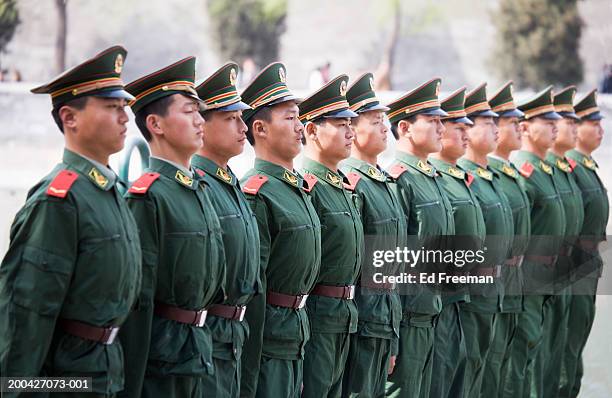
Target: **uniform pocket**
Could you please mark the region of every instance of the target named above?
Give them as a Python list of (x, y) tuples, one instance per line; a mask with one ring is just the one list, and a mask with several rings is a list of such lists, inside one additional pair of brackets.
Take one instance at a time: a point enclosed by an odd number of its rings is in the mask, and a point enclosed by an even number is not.
[(64, 258), (31, 246), (25, 246), (22, 253), (22, 260), (15, 278), (13, 300), (17, 304), (43, 315), (54, 315), (61, 309), (64, 298), (69, 285), (72, 272), (72, 263)]

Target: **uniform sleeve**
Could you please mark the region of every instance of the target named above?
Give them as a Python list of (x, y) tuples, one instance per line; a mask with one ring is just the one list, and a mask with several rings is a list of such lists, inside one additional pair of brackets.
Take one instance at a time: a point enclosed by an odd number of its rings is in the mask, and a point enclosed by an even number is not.
[(118, 396), (132, 397), (141, 396), (142, 388), (150, 344), (155, 292), (157, 277), (159, 237), (158, 217), (154, 201), (149, 197), (128, 197), (127, 201), (130, 209), (138, 226), (142, 252), (142, 288), (138, 299), (134, 308), (121, 328), (119, 336), (124, 351), (125, 365), (125, 388)]
[(71, 204), (70, 197), (63, 199), (44, 197), (30, 201), (17, 215), (11, 229), (11, 240), (9, 249), (0, 267), (0, 376), (40, 376), (44, 361), (47, 356), (58, 318), (68, 291), (78, 252), (78, 220), (76, 208)]
[(260, 279), (262, 288), (262, 292), (254, 297), (248, 304), (245, 318), (249, 327), (249, 336), (244, 345), (244, 350), (242, 356), (242, 371), (240, 393), (240, 397), (255, 397), (257, 387), (260, 365), (263, 341), (263, 331), (265, 320), (267, 282), (265, 270), (266, 270), (269, 258), (271, 243), (271, 237), (268, 219), (268, 211), (266, 205), (260, 197), (256, 196), (249, 196), (247, 199), (255, 215), (259, 231), (260, 245)]

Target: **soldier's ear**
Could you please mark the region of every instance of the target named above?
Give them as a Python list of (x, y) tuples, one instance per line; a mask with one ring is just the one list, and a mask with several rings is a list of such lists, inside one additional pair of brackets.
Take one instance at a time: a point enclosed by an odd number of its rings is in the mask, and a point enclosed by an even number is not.
[(411, 135), (411, 123), (407, 120), (400, 120), (397, 125), (397, 130), (399, 137), (407, 137)]
[(317, 140), (317, 135), (318, 129), (316, 124), (312, 122), (307, 122), (304, 129), (304, 137), (308, 137), (308, 140), (315, 141)]
[(529, 122), (525, 121), (521, 121), (520, 123), (519, 121), (519, 131), (522, 137), (523, 136), (527, 136), (528, 134), (528, 132)]
[(77, 127), (78, 113), (77, 109), (67, 105), (60, 107), (58, 114), (61, 121), (65, 131), (68, 129), (74, 129)]
[(263, 120), (258, 119), (254, 121), (253, 122), (252, 127), (253, 135), (258, 137), (260, 138), (264, 138), (268, 135), (267, 134), (265, 123)]
[(148, 129), (152, 136), (156, 136), (163, 135), (162, 123), (161, 118), (159, 115), (154, 114), (150, 114), (145, 118), (147, 129)]

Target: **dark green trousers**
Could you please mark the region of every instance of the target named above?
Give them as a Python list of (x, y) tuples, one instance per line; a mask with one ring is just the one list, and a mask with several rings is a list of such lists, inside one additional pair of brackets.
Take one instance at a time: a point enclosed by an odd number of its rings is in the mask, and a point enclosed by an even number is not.
[(575, 282), (572, 286), (572, 294), (569, 305), (570, 309), (566, 347), (564, 352), (563, 367), (559, 397), (566, 398), (572, 398), (577, 397), (581, 386), (581, 380), (583, 375), (582, 354), (586, 345), (595, 317), (595, 301), (598, 278), (585, 278)]
[(526, 398), (530, 397), (531, 385), (535, 361), (543, 338), (544, 308), (545, 296), (539, 295), (526, 295), (524, 298), (524, 305), (525, 309), (519, 316), (515, 337), (510, 349), (510, 357), (505, 378), (503, 395), (499, 395), (508, 398)]
[(199, 398), (208, 397), (202, 387), (202, 379), (197, 377), (177, 376), (151, 377), (145, 376), (142, 393), (142, 398), (156, 398), (160, 397), (177, 398)]
[(303, 379), (303, 359), (290, 360), (262, 357), (260, 366), (260, 370), (255, 398), (268, 398), (272, 397), (295, 398), (300, 398)]
[(313, 332), (310, 339), (305, 345), (304, 368), (304, 386), (301, 398), (339, 398), (341, 395), (343, 374), (348, 356), (351, 336), (349, 333), (327, 333)]
[(537, 357), (534, 369), (535, 393), (536, 397), (557, 397), (559, 393), (561, 373), (565, 351), (562, 347), (566, 347), (571, 298), (568, 291), (564, 291), (548, 299), (545, 306), (545, 313), (543, 338), (542, 345)]
[(498, 397), (504, 389), (504, 385), (505, 379), (504, 375), (508, 368), (510, 356), (510, 351), (517, 332), (519, 313), (498, 313), (495, 327), (494, 336), (485, 365), (481, 393), (481, 397)]
[(204, 392), (204, 396), (223, 398), (235, 398), (239, 397), (240, 387), (241, 364), (239, 360), (229, 359), (222, 359), (213, 357), (213, 361), (215, 372), (213, 375), (205, 375), (202, 382)]
[(434, 334), (434, 349), (432, 374), (435, 375), (435, 381), (431, 383), (429, 396), (433, 398), (461, 397), (463, 393), (467, 355), (465, 338), (459, 314), (460, 309), (458, 303), (444, 304), (444, 306), (436, 324)]
[(343, 377), (342, 392), (342, 398), (383, 398), (385, 394), (385, 386), (387, 378), (387, 372), (391, 355), (391, 348), (392, 340), (365, 336), (356, 334), (351, 337), (349, 352)]
[(400, 335), (398, 351), (394, 372), (389, 376), (386, 389), (388, 397), (402, 398), (407, 397), (429, 397), (429, 389), (432, 377), (434, 334), (434, 324), (437, 316), (418, 314), (404, 314), (400, 327)]
[(498, 314), (492, 313), (483, 313), (470, 311), (463, 309), (460, 312), (460, 317), (465, 337), (467, 355), (466, 360), (465, 375), (463, 397), (468, 398), (475, 398), (480, 396), (484, 372), (485, 364), (494, 336), (496, 319)]

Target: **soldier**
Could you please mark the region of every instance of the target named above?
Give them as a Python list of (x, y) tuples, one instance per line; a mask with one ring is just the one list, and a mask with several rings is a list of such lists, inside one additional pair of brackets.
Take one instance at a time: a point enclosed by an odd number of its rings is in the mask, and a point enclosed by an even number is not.
[(242, 99), (254, 109), (242, 112), (248, 128), (246, 137), (254, 147), (256, 155), (254, 168), (247, 173), (243, 180), (243, 190), (258, 222), (260, 241), (261, 280), (265, 294), (258, 295), (251, 301), (246, 317), (251, 333), (245, 344), (241, 390), (241, 397), (300, 397), (303, 372), (304, 346), (309, 339), (311, 328), (305, 308), (305, 302), (316, 281), (320, 265), (321, 247), (321, 227), (318, 217), (304, 186), (303, 178), (293, 170), (293, 160), (300, 152), (303, 128), (298, 118), (299, 114), (297, 99), (287, 88), (285, 66), (278, 62), (267, 66), (242, 93)]
[(502, 189), (499, 174), (489, 166), (487, 155), (496, 148), (498, 130), (494, 120), (499, 115), (492, 111), (486, 96), (486, 83), (483, 83), (468, 94), (465, 101), (465, 108), (467, 115), (475, 124), (468, 129), (468, 145), (465, 156), (457, 163), (469, 172), (473, 179), (470, 185), (482, 208), (486, 232), (485, 247), (487, 248), (486, 261), (472, 272), (479, 275), (491, 276), (495, 279), (493, 284), (470, 285), (471, 302), (461, 304), (461, 321), (466, 337), (467, 359), (464, 397), (480, 397), (483, 385), (485, 367), (491, 348), (497, 345), (497, 340), (507, 341), (507, 335), (496, 335), (497, 328), (496, 323), (503, 308), (504, 286), (501, 277), (502, 266), (509, 254), (514, 232), (511, 207)]
[(51, 94), (53, 118), (64, 136), (65, 146), (62, 162), (28, 192), (27, 201), (17, 214), (11, 228), (10, 245), (0, 267), (0, 312), (3, 318), (0, 324), (0, 376), (9, 377), (90, 377), (92, 392), (97, 396), (113, 396), (124, 387), (123, 351), (116, 335), (136, 300), (141, 284), (141, 256), (136, 224), (126, 204), (117, 189), (118, 177), (107, 165), (109, 156), (123, 149), (128, 118), (124, 108), (132, 96), (125, 91), (120, 76), (127, 52), (123, 47), (114, 46), (66, 72), (48, 84), (32, 89), (33, 94)]
[(540, 397), (542, 393), (544, 380), (536, 379), (534, 363), (541, 346), (545, 331), (541, 328), (546, 322), (555, 299), (553, 295), (554, 291), (555, 266), (560, 250), (561, 237), (565, 234), (566, 222), (563, 204), (554, 180), (555, 169), (545, 161), (547, 151), (553, 144), (557, 134), (556, 121), (562, 118), (554, 110), (551, 86), (519, 105), (519, 109), (525, 113), (520, 125), (522, 136), (522, 149), (515, 154), (514, 159), (521, 175), (521, 183), (526, 190), (529, 199), (531, 211), (531, 236), (524, 260), (525, 295), (524, 300), (524, 311), (521, 321), (532, 330), (529, 334), (530, 340), (516, 342), (523, 346), (517, 348), (525, 351), (526, 362), (524, 367), (526, 373), (520, 378), (523, 382), (513, 386), (513, 397), (530, 396), (530, 389), (534, 395)]
[[(406, 244), (405, 237), (407, 229), (406, 218), (400, 209), (395, 185), (385, 171), (377, 164), (377, 157), (385, 150), (388, 130), (384, 123), (384, 114), (389, 108), (380, 104), (373, 90), (373, 77), (371, 73), (365, 73), (349, 87), (346, 96), (351, 109), (359, 115), (351, 121), (355, 137), (351, 151), (351, 157), (345, 161), (342, 169), (349, 179), (354, 193), (358, 196), (359, 210), (365, 238), (365, 250), (362, 263), (360, 279), (355, 296), (358, 312), (357, 333), (351, 337), (346, 369), (343, 376), (342, 397), (384, 397), (387, 372), (393, 358), (397, 353), (397, 343), (401, 318), (401, 302), (395, 286), (389, 283), (376, 283), (373, 278), (374, 269), (371, 256), (374, 250), (393, 250)], [(395, 272), (394, 267), (382, 267), (386, 274), (390, 275)]]
[(557, 397), (559, 392), (560, 381), (564, 350), (558, 348), (566, 346), (570, 304), (571, 300), (568, 281), (572, 267), (571, 256), (574, 247), (584, 219), (584, 212), (582, 194), (577, 184), (571, 165), (565, 157), (565, 153), (575, 147), (578, 116), (574, 113), (573, 102), (576, 90), (573, 85), (562, 90), (554, 96), (554, 109), (562, 118), (556, 122), (558, 134), (546, 156), (546, 160), (554, 169), (553, 179), (561, 197), (565, 214), (565, 235), (555, 267), (556, 272), (554, 284), (555, 295), (550, 312), (550, 316), (545, 319), (544, 330), (544, 337), (540, 351), (535, 364), (536, 379), (546, 380), (543, 386), (543, 397)]
[[(429, 81), (388, 105), (390, 109), (387, 113), (393, 134), (398, 142), (396, 159), (392, 165), (389, 173), (397, 182), (399, 190), (401, 208), (408, 220), (409, 245), (416, 248), (427, 247), (439, 249), (444, 236), (454, 234), (455, 227), (452, 207), (434, 167), (427, 160), (428, 154), (441, 151), (441, 136), (444, 130), (440, 118), (448, 115), (440, 107), (438, 97), (441, 80), (437, 78)], [(403, 315), (400, 330), (400, 336), (397, 360), (394, 371), (390, 375), (387, 390), (388, 395), (394, 397), (428, 397), (431, 380), (434, 337), (434, 326), (442, 307), (441, 298), (436, 286), (421, 285), (410, 285), (401, 294)]]
[(188, 57), (128, 84), (125, 89), (136, 97), (130, 104), (136, 118), (136, 123), (151, 149), (149, 166), (141, 177), (135, 181), (126, 194), (129, 206), (139, 226), (143, 260), (143, 288), (137, 307), (130, 317), (121, 338), (126, 346), (126, 365), (130, 370), (126, 395), (136, 397), (178, 397), (203, 395), (202, 377), (213, 372), (211, 334), (205, 322), (208, 308), (212, 303), (220, 303), (224, 299), (223, 285), (225, 274), (225, 266), (221, 228), (209, 196), (209, 188), (189, 166), (190, 157), (202, 146), (202, 126), (204, 122), (199, 113), (200, 101), (194, 88), (195, 57)]
[(196, 88), (198, 95), (206, 103), (206, 111), (201, 113), (205, 121), (203, 139), (204, 145), (192, 159), (192, 166), (208, 186), (213, 206), (218, 216), (223, 231), (226, 265), (226, 299), (224, 303), (211, 306), (208, 311), (207, 323), (211, 331), (213, 343), (213, 360), (215, 371), (214, 375), (204, 375), (203, 382), (205, 396), (224, 397), (238, 397), (241, 368), (241, 357), (242, 349), (248, 330), (244, 316), (248, 303), (254, 294), (262, 293), (259, 281), (259, 238), (256, 220), (239, 185), (237, 178), (228, 165), (228, 161), (242, 152), (246, 138), (246, 126), (241, 117), (242, 111), (251, 108), (242, 101), (235, 88), (238, 69), (238, 65), (234, 63), (227, 63)]
[[(485, 237), (485, 225), (481, 207), (476, 197), (469, 187), (471, 183), (470, 175), (457, 165), (457, 160), (464, 155), (467, 145), (467, 128), (474, 123), (466, 117), (464, 106), (466, 88), (464, 87), (452, 93), (441, 104), (442, 109), (449, 114), (443, 120), (445, 130), (442, 136), (442, 147), (441, 151), (431, 155), (429, 161), (440, 174), (442, 185), (452, 205), (455, 227), (454, 247), (459, 250), (482, 250)], [(460, 320), (460, 305), (471, 300), (468, 287), (460, 285), (447, 285), (442, 287), (442, 301), (443, 307), (435, 329), (433, 372), (436, 376), (436, 382), (431, 385), (430, 397), (461, 397), (463, 394), (467, 353), (466, 348), (465, 335)], [(470, 269), (469, 264), (449, 270), (455, 274), (466, 274)]]
[(593, 90), (574, 105), (575, 112), (580, 118), (578, 125), (576, 148), (566, 152), (567, 159), (572, 167), (574, 176), (582, 193), (584, 212), (584, 223), (579, 233), (578, 245), (574, 249), (572, 255), (572, 294), (567, 347), (564, 354), (564, 368), (567, 379), (563, 381), (560, 391), (560, 397), (576, 397), (579, 393), (583, 371), (581, 356), (587, 341), (595, 317), (595, 302), (598, 279), (601, 275), (603, 262), (597, 246), (605, 239), (609, 213), (609, 205), (607, 192), (597, 172), (598, 167), (591, 155), (601, 144), (603, 136), (603, 129), (601, 125), (602, 116), (596, 102), (596, 90)]
[(519, 173), (509, 160), (510, 153), (521, 148), (521, 136), (519, 130), (519, 118), (524, 115), (515, 105), (512, 93), (513, 82), (509, 81), (498, 90), (489, 100), (492, 111), (500, 115), (496, 120), (499, 132), (495, 150), (488, 155), (489, 166), (498, 173), (500, 185), (509, 202), (512, 212), (514, 235), (510, 256), (505, 262), (502, 276), (505, 290), (503, 299), (502, 312), (498, 314), (496, 334), (500, 336), (491, 347), (484, 371), (483, 396), (504, 396), (504, 389), (508, 397), (513, 397), (513, 387), (522, 383), (521, 377), (526, 360), (523, 343), (517, 346), (517, 341), (528, 341), (531, 330), (526, 323), (522, 321), (523, 303), (523, 279), (521, 266), (529, 239), (531, 227), (529, 201), (526, 193), (519, 183)]
[[(363, 245), (363, 227), (352, 196), (354, 187), (338, 169), (338, 163), (350, 155), (353, 134), (350, 126), (351, 118), (357, 116), (349, 107), (346, 96), (348, 77), (341, 74), (299, 104), (300, 120), (304, 125), (305, 158), (303, 162), (304, 175), (312, 201), (321, 222), (321, 266), (317, 280), (307, 302), (308, 315), (311, 322), (311, 339), (305, 347), (303, 398), (340, 397), (343, 374), (350, 344), (350, 335), (357, 330), (357, 309), (354, 299), (355, 285), (360, 270)], [(349, 185), (346, 189), (343, 182)]]

